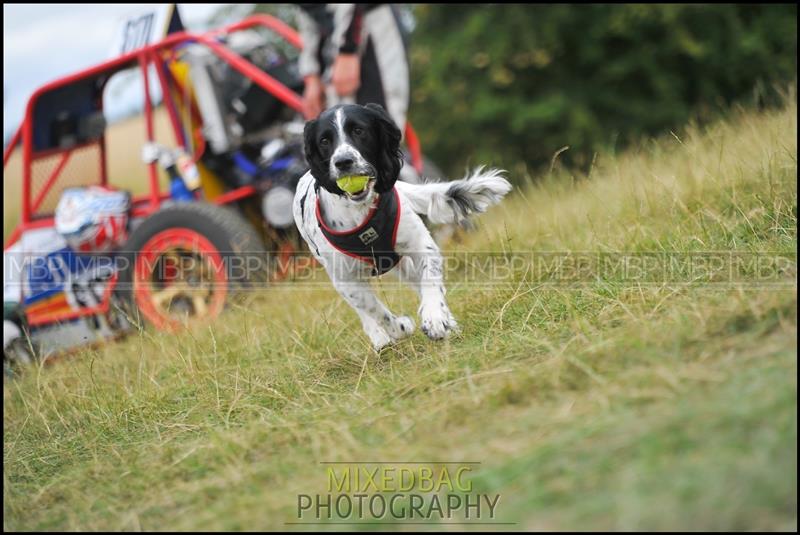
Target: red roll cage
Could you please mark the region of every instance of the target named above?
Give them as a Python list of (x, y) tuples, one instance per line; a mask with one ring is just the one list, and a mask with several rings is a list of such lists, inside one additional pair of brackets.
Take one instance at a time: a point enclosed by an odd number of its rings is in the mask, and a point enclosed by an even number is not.
[[(170, 88), (159, 53), (171, 50), (183, 44), (197, 43), (205, 46), (239, 72), (294, 110), (301, 112), (301, 96), (218, 41), (218, 37), (254, 27), (263, 27), (273, 32), (298, 49), (303, 45), (297, 32), (278, 18), (259, 13), (246, 18), (239, 22), (204, 33), (196, 33), (184, 31), (171, 34), (162, 40), (113, 59), (43, 85), (33, 93), (28, 101), (23, 121), (4, 152), (4, 170), (17, 144), (22, 142), (22, 193), (20, 222), (6, 241), (4, 249), (16, 242), (26, 230), (52, 227), (54, 223), (51, 215), (36, 215), (45, 198), (54, 186), (74, 151), (97, 145), (100, 161), (99, 185), (107, 185), (105, 132), (96, 140), (66, 148), (57, 148), (34, 151), (34, 113), (37, 103), (42, 96), (59, 89), (106, 74), (110, 74), (138, 65), (142, 75), (144, 87), (144, 114), (147, 141), (154, 141), (153, 105), (151, 101), (149, 66), (154, 65), (173, 133), (178, 144), (188, 151), (187, 140), (183, 135), (178, 112), (172, 99), (167, 98)], [(132, 217), (146, 216), (159, 209), (161, 202), (170, 195), (161, 191), (156, 163), (148, 164), (150, 192), (133, 197)], [(38, 160), (61, 156), (39, 190), (32, 192), (32, 165)], [(419, 141), (411, 125), (407, 121), (405, 136), (414, 167), (421, 172), (422, 162)], [(217, 204), (226, 204), (254, 195), (257, 191), (251, 186), (244, 186), (226, 192), (213, 200)]]

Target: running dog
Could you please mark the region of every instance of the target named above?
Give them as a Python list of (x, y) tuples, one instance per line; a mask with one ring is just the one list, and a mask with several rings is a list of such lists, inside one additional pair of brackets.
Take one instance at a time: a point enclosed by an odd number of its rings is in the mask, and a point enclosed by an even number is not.
[(397, 181), (403, 162), (400, 150), (401, 132), (381, 106), (374, 104), (364, 106), (347, 104), (332, 107), (304, 126), (304, 150), (310, 169), (299, 181), (293, 204), (293, 214), (297, 227), (313, 254), (326, 270), (336, 290), (357, 313), (374, 348), (378, 349), (412, 334), (415, 322), (408, 316), (395, 316), (374, 294), (369, 283), (369, 277), (380, 275), (396, 267), (402, 280), (411, 286), (420, 297), (419, 316), (422, 330), (431, 340), (443, 339), (459, 327), (446, 302), (441, 253), (419, 214), (424, 215), (433, 223), (457, 223), (473, 213), (480, 213), (501, 200), (512, 189), (502, 170), (478, 168), (459, 181), (414, 184)]

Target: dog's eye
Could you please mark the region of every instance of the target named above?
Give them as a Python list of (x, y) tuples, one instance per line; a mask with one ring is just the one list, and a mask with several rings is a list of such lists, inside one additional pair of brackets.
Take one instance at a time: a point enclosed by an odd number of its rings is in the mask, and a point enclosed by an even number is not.
[(363, 128), (359, 127), (355, 127), (353, 130), (353, 135), (357, 136), (361, 136), (364, 132)]
[(330, 143), (330, 142), (329, 138), (325, 137), (320, 140), (320, 146), (325, 147), (327, 147)]

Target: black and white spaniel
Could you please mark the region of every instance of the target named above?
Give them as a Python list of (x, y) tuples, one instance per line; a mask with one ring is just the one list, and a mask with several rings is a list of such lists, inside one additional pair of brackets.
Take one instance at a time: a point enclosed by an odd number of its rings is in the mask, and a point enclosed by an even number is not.
[[(479, 168), (463, 179), (450, 182), (415, 184), (397, 181), (403, 163), (399, 147), (402, 133), (380, 105), (369, 104), (365, 106), (343, 105), (333, 107), (305, 125), (304, 138), (306, 157), (311, 169), (298, 182), (293, 208), (295, 222), (312, 253), (325, 268), (335, 288), (360, 317), (365, 332), (376, 349), (410, 335), (415, 328), (411, 317), (395, 315), (374, 295), (369, 283), (370, 277), (382, 274), (396, 267), (400, 278), (417, 292), (420, 299), (419, 314), (422, 330), (430, 339), (442, 339), (458, 327), (446, 303), (441, 254), (419, 214), (425, 214), (432, 223), (456, 223), (471, 214), (482, 212), (502, 199), (512, 188), (501, 170)], [(338, 187), (337, 180), (347, 176), (369, 176), (364, 190), (347, 193)]]

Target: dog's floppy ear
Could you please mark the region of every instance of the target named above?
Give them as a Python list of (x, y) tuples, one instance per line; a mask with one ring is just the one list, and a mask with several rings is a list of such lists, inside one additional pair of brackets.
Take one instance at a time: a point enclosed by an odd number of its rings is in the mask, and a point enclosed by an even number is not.
[(373, 113), (376, 122), (379, 144), (377, 162), (377, 173), (375, 189), (378, 193), (383, 193), (391, 190), (398, 178), (403, 162), (402, 154), (400, 150), (401, 132), (384, 108), (377, 104), (369, 103), (365, 107)]
[(325, 184), (328, 180), (328, 172), (327, 168), (324, 164), (317, 148), (316, 139), (316, 133), (318, 120), (310, 120), (305, 124), (304, 131), (304, 151), (306, 160), (310, 167), (311, 173), (318, 182)]

